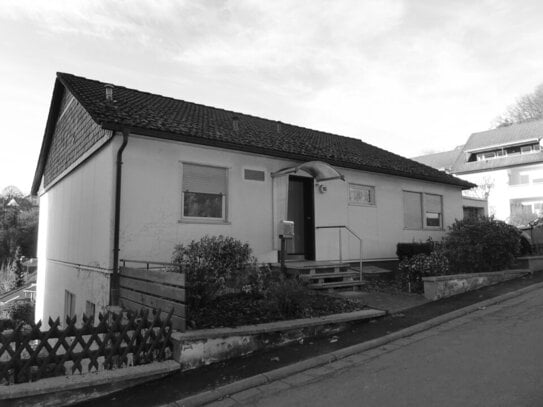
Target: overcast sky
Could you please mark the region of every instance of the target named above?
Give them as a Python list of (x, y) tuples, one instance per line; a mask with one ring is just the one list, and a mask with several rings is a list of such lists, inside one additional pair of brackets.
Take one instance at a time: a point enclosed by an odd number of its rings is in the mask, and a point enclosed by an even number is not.
[(493, 119), (519, 96), (530, 91), (543, 80), (543, 2), (539, 0), (505, 1), (396, 0), (272, 1), (221, 0), (205, 1), (48, 1), (1, 0), (0, 5), (0, 114), (2, 125), (0, 152), (0, 189), (12, 183), (25, 192), (29, 192), (40, 149), (56, 72), (61, 71), (191, 101), (357, 138), (407, 157), (449, 149), (464, 142), (470, 133), (488, 129)]

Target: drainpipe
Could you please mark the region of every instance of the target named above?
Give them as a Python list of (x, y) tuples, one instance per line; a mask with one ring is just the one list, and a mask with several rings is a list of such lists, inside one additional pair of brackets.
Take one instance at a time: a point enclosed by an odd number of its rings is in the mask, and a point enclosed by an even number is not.
[(122, 128), (123, 137), (123, 141), (117, 152), (116, 169), (115, 200), (114, 227), (113, 256), (113, 270), (110, 283), (110, 306), (119, 306), (120, 289), (119, 270), (119, 244), (120, 222), (121, 194), (122, 168), (122, 155), (128, 141), (129, 130)]

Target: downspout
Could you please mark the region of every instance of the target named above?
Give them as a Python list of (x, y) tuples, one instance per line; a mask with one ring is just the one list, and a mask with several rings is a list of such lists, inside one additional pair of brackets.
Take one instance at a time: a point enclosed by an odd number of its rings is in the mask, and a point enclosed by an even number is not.
[(113, 256), (113, 269), (110, 284), (110, 306), (119, 306), (120, 289), (119, 268), (119, 245), (120, 223), (121, 196), (122, 174), (122, 155), (128, 141), (129, 131), (123, 127), (122, 131), (123, 137), (123, 141), (117, 152), (116, 169), (115, 200), (114, 227)]

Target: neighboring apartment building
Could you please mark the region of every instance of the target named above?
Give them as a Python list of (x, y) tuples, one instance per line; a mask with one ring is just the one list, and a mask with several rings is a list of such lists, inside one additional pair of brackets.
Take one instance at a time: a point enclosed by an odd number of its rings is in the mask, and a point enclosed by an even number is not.
[(443, 170), (478, 185), (474, 190), (464, 191), (465, 198), (488, 198), (488, 212), (497, 218), (516, 225), (525, 225), (530, 221), (543, 214), (543, 150), (542, 146), (543, 130), (543, 119), (472, 134), (466, 144), (453, 150), (414, 158), (415, 160), (438, 169)]

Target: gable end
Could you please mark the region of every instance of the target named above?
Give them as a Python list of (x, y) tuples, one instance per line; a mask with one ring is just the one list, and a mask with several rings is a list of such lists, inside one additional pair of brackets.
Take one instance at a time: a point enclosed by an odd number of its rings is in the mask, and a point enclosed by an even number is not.
[(62, 96), (49, 150), (43, 173), (44, 181), (44, 187), (46, 187), (75, 162), (99, 140), (107, 134), (107, 131), (103, 129), (93, 120), (89, 114), (68, 90), (65, 89)]

